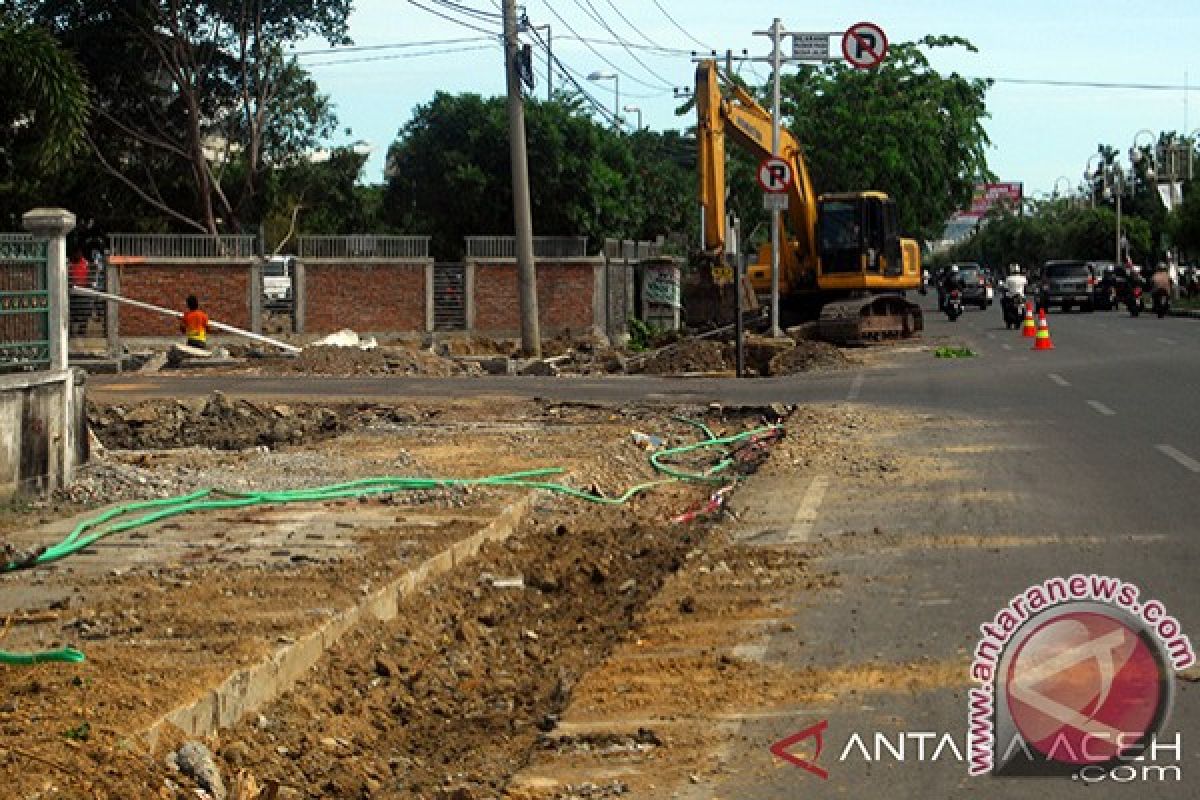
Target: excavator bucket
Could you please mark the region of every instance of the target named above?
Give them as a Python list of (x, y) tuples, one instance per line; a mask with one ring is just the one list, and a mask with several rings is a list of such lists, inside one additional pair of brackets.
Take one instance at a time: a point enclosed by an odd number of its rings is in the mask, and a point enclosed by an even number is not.
[(909, 338), (917, 335), (923, 328), (923, 315), (920, 307), (899, 295), (885, 294), (825, 304), (818, 321), (818, 333), (821, 339), (838, 344), (865, 344), (884, 340)]

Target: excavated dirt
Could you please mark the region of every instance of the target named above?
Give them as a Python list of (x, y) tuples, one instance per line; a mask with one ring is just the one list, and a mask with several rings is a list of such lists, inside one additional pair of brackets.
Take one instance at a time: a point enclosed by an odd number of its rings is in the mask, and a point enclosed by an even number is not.
[[(774, 376), (794, 374), (816, 370), (845, 368), (854, 362), (840, 349), (828, 343), (808, 340), (772, 339), (748, 335), (745, 345), (745, 362), (748, 374), (760, 376)], [(645, 373), (665, 375), (692, 373), (723, 373), (736, 369), (736, 349), (734, 343), (694, 339), (688, 339), (673, 344), (642, 359), (633, 359), (631, 363)]]
[[(703, 501), (709, 489), (675, 484), (616, 508), (547, 495), (535, 497), (532, 519), (509, 543), (494, 546), (441, 582), (406, 601), (398, 622), (363, 626), (330, 652), (293, 692), (210, 742), (226, 786), (279, 783), (278, 795), (243, 793), (239, 798), (496, 797), (566, 707), (577, 682), (631, 636), (639, 612), (705, 536), (704, 527), (677, 525), (669, 520)], [(195, 783), (168, 765), (166, 757), (180, 738), (168, 736), (157, 750), (148, 751), (136, 733), (180, 699), (196, 695), (232, 668), (250, 663), (311, 629), (329, 609), (339, 608), (462, 534), (455, 526), (406, 528), (406, 507), (415, 502), (456, 514), (495, 515), (495, 503), (512, 492), (475, 489), (468, 493), (435, 491), (422, 498), (343, 503), (354, 514), (395, 514), (396, 523), (347, 530), (358, 550), (342, 557), (249, 563), (227, 536), (270, 515), (250, 510), (182, 520), (207, 542), (177, 561), (97, 574), (74, 571), (68, 560), (59, 569), (13, 575), (4, 585), (29, 587), (7, 647), (82, 645), (89, 660), (80, 666), (47, 665), (0, 671), (0, 731), (0, 777), (7, 797), (195, 798)], [(380, 473), (481, 475), (560, 463), (571, 472), (566, 481), (590, 493), (610, 496), (653, 475), (630, 430), (651, 431), (676, 444), (695, 440), (696, 431), (660, 410), (494, 402), (483, 408), (410, 407), (397, 411), (400, 421), (273, 452), (210, 455), (207, 475), (246, 457), (249, 473), (286, 470), (294, 457), (298, 481), (319, 477), (310, 455), (327, 458), (331, 477)], [(124, 467), (198, 470), (199, 450), (114, 455)], [(721, 435), (759, 424), (760, 410), (749, 409), (706, 420)], [(106, 540), (97, 551), (120, 553)]]

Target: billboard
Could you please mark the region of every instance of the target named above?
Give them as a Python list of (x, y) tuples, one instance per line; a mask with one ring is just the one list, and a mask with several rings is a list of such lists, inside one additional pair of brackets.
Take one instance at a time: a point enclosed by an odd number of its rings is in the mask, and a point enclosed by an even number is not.
[(999, 182), (997, 183), (976, 184), (970, 208), (955, 215), (956, 219), (965, 219), (977, 221), (993, 208), (1002, 204), (1014, 208), (1019, 208), (1023, 195), (1023, 182)]

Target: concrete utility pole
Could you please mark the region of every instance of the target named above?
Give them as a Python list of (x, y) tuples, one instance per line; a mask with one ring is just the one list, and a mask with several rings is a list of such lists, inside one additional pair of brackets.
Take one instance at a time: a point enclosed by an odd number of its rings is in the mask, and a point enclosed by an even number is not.
[(518, 69), (518, 45), (515, 0), (504, 0), (503, 11), (509, 128), (519, 293), (520, 302), (522, 351), (525, 356), (540, 358), (541, 354), (530, 199), (522, 93)]
[[(771, 61), (773, 73), (772, 137), (771, 150), (773, 156), (779, 157), (781, 118), (781, 102), (780, 75), (782, 59), (781, 48), (782, 37), (787, 33), (780, 18), (775, 18), (769, 31), (762, 32), (756, 31), (755, 35), (770, 35), (772, 43)], [(773, 209), (770, 213), (771, 229), (771, 335), (776, 338), (784, 336), (780, 324), (780, 291), (779, 280), (780, 258), (780, 212)]]

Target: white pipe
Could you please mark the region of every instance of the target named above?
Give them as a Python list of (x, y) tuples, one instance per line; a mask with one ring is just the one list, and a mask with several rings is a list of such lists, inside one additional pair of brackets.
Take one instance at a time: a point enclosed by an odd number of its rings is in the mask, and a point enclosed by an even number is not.
[[(165, 315), (180, 318), (184, 316), (182, 312), (127, 298), (101, 291), (83, 287), (71, 287), (71, 293), (84, 296), (111, 300)], [(210, 321), (210, 325), (215, 329), (240, 336), (277, 347), (287, 352), (297, 354), (303, 349), (278, 340), (215, 321)]]

